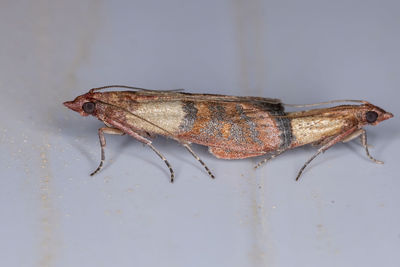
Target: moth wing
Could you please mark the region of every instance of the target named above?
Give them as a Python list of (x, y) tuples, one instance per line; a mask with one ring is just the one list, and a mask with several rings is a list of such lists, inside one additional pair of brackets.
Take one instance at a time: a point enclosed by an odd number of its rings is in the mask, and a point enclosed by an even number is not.
[(252, 157), (260, 156), (266, 154), (266, 152), (260, 152), (244, 151), (246, 150), (240, 151), (231, 150), (227, 149), (218, 147), (209, 147), (209, 152), (215, 156), (216, 157), (222, 159), (242, 159)]
[(258, 97), (248, 96), (232, 96), (220, 95), (206, 94), (196, 95), (188, 94), (184, 97), (189, 101), (192, 100), (196, 101), (217, 102), (242, 102), (259, 103), (278, 104), (282, 104), (281, 100), (277, 99), (269, 98)]
[[(230, 107), (225, 110), (227, 120), (232, 123), (240, 124), (245, 123), (250, 120), (256, 124), (263, 124), (264, 119), (267, 117), (286, 117), (286, 114), (284, 110), (284, 106), (280, 104), (273, 104), (265, 102), (240, 102), (233, 102), (225, 103), (225, 108)], [(204, 120), (206, 121), (210, 119), (209, 117), (202, 116), (201, 112), (200, 114), (197, 114), (197, 119)], [(212, 105), (218, 105), (222, 102), (208, 102)], [(263, 127), (268, 127), (267, 125), (263, 125)]]
[(210, 94), (202, 94), (182, 93), (175, 91), (155, 91), (146, 89), (145, 91), (137, 91), (131, 93), (136, 95), (135, 100), (139, 102), (162, 101), (182, 101), (205, 102), (216, 102), (220, 103), (229, 102), (234, 102), (259, 103), (283, 105), (282, 104), (281, 100), (272, 98), (257, 97), (249, 96), (233, 96)]
[[(108, 89), (112, 89), (123, 88), (132, 90), (130, 91), (124, 91), (134, 94), (138, 97), (138, 101), (144, 102), (149, 101), (173, 101), (177, 100), (196, 101), (207, 101), (230, 102), (258, 102), (274, 104), (279, 104), (283, 103), (278, 99), (258, 97), (246, 96), (231, 96), (227, 95), (207, 94), (203, 94), (181, 93), (185, 89), (179, 89), (159, 90), (149, 89), (131, 86), (123, 85), (109, 85), (105, 86), (96, 88), (92, 88), (89, 92), (91, 92)], [(141, 94), (145, 98), (140, 99)]]

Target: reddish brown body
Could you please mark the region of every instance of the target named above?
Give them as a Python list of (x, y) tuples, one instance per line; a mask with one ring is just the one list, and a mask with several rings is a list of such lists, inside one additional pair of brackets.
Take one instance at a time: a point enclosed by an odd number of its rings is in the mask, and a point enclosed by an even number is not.
[[(219, 158), (230, 159), (239, 159), (263, 155), (269, 153), (272, 157), (292, 148), (308, 144), (317, 144), (322, 146), (316, 155), (310, 160), (339, 141), (346, 141), (359, 136), (365, 139), (366, 146), (366, 135), (362, 127), (367, 124), (374, 125), (393, 116), (393, 115), (365, 101), (358, 101), (362, 105), (345, 105), (322, 109), (316, 109), (299, 112), (284, 112), (284, 106), (279, 100), (266, 98), (183, 93), (172, 91), (158, 91), (134, 88), (136, 91), (94, 92), (108, 87), (93, 89), (72, 101), (63, 103), (69, 108), (78, 112), (83, 116), (92, 115), (105, 123), (108, 127), (100, 128), (99, 133), (100, 140), (102, 147), (102, 161), (99, 167), (93, 174), (100, 170), (104, 159), (104, 153), (105, 139), (102, 132), (117, 134), (129, 134), (140, 141), (148, 145), (162, 158), (170, 169), (173, 180), (173, 170), (162, 154), (152, 146), (148, 136), (162, 135), (176, 140), (185, 146), (193, 156), (201, 162), (212, 177), (214, 177), (205, 165), (189, 146), (190, 142), (207, 146), (212, 154)], [(372, 159), (368, 151), (366, 147), (367, 154)]]

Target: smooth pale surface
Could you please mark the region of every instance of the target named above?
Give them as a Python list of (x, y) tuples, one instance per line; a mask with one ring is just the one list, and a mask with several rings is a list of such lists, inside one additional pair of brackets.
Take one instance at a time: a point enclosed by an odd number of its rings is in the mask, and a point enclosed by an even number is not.
[[(399, 1), (315, 1), (85, 1), (2, 1), (0, 5), (0, 122), (0, 217), (0, 266), (305, 266), (400, 266), (399, 160), (400, 140), (399, 107), (400, 69)], [(300, 182), (293, 181), (297, 172), (307, 158), (314, 154), (315, 148), (301, 148), (285, 153), (257, 171), (252, 168), (259, 159), (232, 161), (214, 159), (203, 147), (194, 147), (218, 178), (212, 181), (199, 164), (176, 142), (159, 138), (154, 143), (168, 158), (176, 172), (176, 182), (170, 185), (168, 170), (154, 153), (129, 137), (108, 136), (105, 169), (93, 178), (88, 175), (97, 167), (100, 155), (97, 132), (102, 123), (92, 118), (84, 118), (62, 106), (62, 102), (70, 100), (94, 87), (115, 83), (162, 89), (185, 88), (188, 92), (263, 96), (283, 99), (286, 103), (311, 103), (335, 99), (365, 99), (395, 114), (394, 118), (376, 127), (367, 127), (371, 154), (386, 163), (382, 166), (370, 162), (358, 142), (339, 144), (316, 159), (305, 172)]]

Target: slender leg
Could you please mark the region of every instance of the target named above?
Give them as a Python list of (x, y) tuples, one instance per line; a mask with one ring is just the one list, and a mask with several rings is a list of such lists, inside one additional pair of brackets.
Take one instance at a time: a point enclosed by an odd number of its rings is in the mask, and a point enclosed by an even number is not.
[(359, 129), (345, 138), (342, 142), (348, 142), (358, 137), (360, 137), (361, 143), (362, 145), (365, 149), (367, 157), (377, 164), (382, 164), (385, 162), (376, 159), (371, 156), (368, 149), (367, 138), (366, 132), (365, 129)]
[(367, 138), (366, 132), (363, 128), (362, 130), (361, 128), (362, 132), (360, 136), (361, 142), (364, 148), (365, 148), (366, 154), (370, 160), (371, 159), (374, 162), (378, 164), (382, 164), (385, 162), (376, 159), (371, 156), (368, 149)]
[(259, 168), (259, 167), (267, 162), (272, 159), (273, 159), (283, 153), (286, 150), (280, 150), (276, 151), (276, 152), (269, 155), (265, 158), (259, 162), (254, 166), (255, 169)]
[(170, 180), (172, 184), (174, 181), (174, 172), (170, 164), (167, 160), (163, 155), (163, 154), (156, 149), (151, 143), (150, 141), (150, 143), (146, 143), (146, 145), (147, 145), (162, 159), (169, 169), (170, 173), (170, 178), (171, 176)]
[(108, 134), (123, 135), (125, 134), (120, 130), (115, 128), (105, 127), (103, 127), (98, 129), (98, 133), (101, 149), (101, 160), (99, 165), (95, 171), (90, 174), (92, 176), (99, 172), (102, 169), (104, 161), (105, 161), (105, 153), (104, 149), (106, 145), (106, 141), (104, 135), (104, 133)]
[(366, 131), (363, 129), (358, 129), (358, 130), (347, 136), (341, 141), (344, 143), (346, 143), (351, 141), (362, 135), (363, 131)]
[(298, 181), (302, 173), (309, 163), (319, 155), (331, 147), (335, 144), (342, 141), (347, 137), (353, 133), (357, 130), (356, 128), (352, 128), (340, 134), (331, 140), (327, 143), (322, 146), (310, 159), (306, 161), (302, 168), (300, 169), (296, 178), (296, 181)]
[(112, 120), (106, 120), (107, 123), (116, 127), (125, 133), (129, 134), (131, 136), (137, 140), (147, 145), (162, 159), (169, 169), (170, 173), (171, 181), (172, 184), (174, 180), (174, 172), (171, 166), (167, 160), (160, 151), (157, 150), (152, 144), (151, 140), (148, 139), (142, 136), (134, 131), (129, 127), (115, 120), (111, 121)]
[(320, 154), (325, 151), (321, 147), (317, 152), (318, 153), (316, 153), (310, 158), (305, 163), (299, 171), (297, 177), (296, 176), (296, 181), (298, 181), (302, 173), (309, 163), (314, 159)]
[(184, 147), (191, 153), (194, 158), (200, 162), (200, 163), (205, 169), (208, 173), (210, 177), (214, 179), (215, 177), (206, 165), (200, 158), (192, 149), (188, 144), (183, 144)]

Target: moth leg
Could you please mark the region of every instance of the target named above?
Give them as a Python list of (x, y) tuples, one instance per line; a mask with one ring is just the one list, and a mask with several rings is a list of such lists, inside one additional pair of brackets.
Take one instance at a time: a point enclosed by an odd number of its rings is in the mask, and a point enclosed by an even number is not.
[[(170, 164), (167, 159), (163, 156), (163, 154), (159, 151), (152, 145), (150, 139), (149, 141), (148, 139), (149, 143), (144, 143), (147, 145), (162, 159), (169, 169), (170, 173), (170, 180), (172, 184), (174, 181), (174, 172)], [(142, 138), (146, 140), (148, 140), (144, 138), (144, 137)]]
[(174, 172), (170, 164), (163, 154), (159, 151), (152, 145), (152, 141), (144, 137), (128, 128), (120, 124), (121, 125), (117, 125), (120, 127), (128, 134), (133, 137), (137, 140), (145, 144), (151, 148), (164, 162), (168, 168), (170, 172), (170, 176), (171, 178), (170, 180), (172, 184), (174, 180)]
[(365, 149), (367, 157), (374, 162), (378, 164), (382, 164), (385, 162), (376, 159), (371, 156), (368, 149), (367, 139), (366, 130), (364, 129), (359, 129), (345, 138), (342, 142), (348, 142), (358, 137), (360, 137), (361, 143), (362, 145)]
[(200, 158), (192, 149), (189, 144), (183, 144), (183, 145), (191, 154), (196, 160), (200, 162), (200, 163), (205, 169), (210, 177), (214, 179), (215, 177), (210, 170), (206, 165)]
[(352, 128), (338, 135), (331, 140), (325, 144), (320, 148), (318, 150), (313, 156), (308, 159), (300, 170), (299, 169), (298, 175), (297, 175), (295, 180), (298, 181), (305, 168), (306, 168), (308, 164), (320, 154), (324, 152), (335, 144), (344, 140), (345, 139), (355, 131), (357, 130), (356, 128)]
[(365, 149), (367, 157), (373, 161), (374, 162), (378, 164), (384, 164), (384, 162), (376, 159), (371, 156), (368, 149), (367, 138), (366, 131), (364, 129), (360, 129), (361, 133), (360, 137), (362, 145)]
[(259, 168), (259, 167), (267, 162), (272, 159), (273, 159), (283, 153), (286, 150), (279, 150), (277, 151), (273, 153), (272, 153), (262, 160), (255, 165), (254, 168), (255, 169)]
[(364, 129), (360, 129), (347, 136), (341, 141), (344, 143), (346, 143), (351, 141), (362, 135), (363, 131), (365, 131)]
[(171, 184), (174, 180), (174, 172), (171, 166), (167, 160), (162, 154), (162, 153), (155, 148), (152, 144), (152, 141), (144, 137), (122, 123), (118, 121), (114, 121), (108, 120), (104, 122), (106, 122), (113, 126), (117, 127), (123, 131), (123, 132), (128, 134), (137, 140), (147, 145), (162, 159), (169, 169), (170, 173), (171, 180)]
[(104, 148), (106, 145), (106, 141), (104, 135), (105, 132), (107, 134), (124, 135), (125, 133), (118, 129), (109, 127), (103, 127), (98, 129), (98, 133), (101, 149), (101, 160), (99, 165), (95, 171), (90, 174), (90, 176), (92, 176), (99, 172), (102, 169), (104, 161), (105, 161), (105, 153)]

